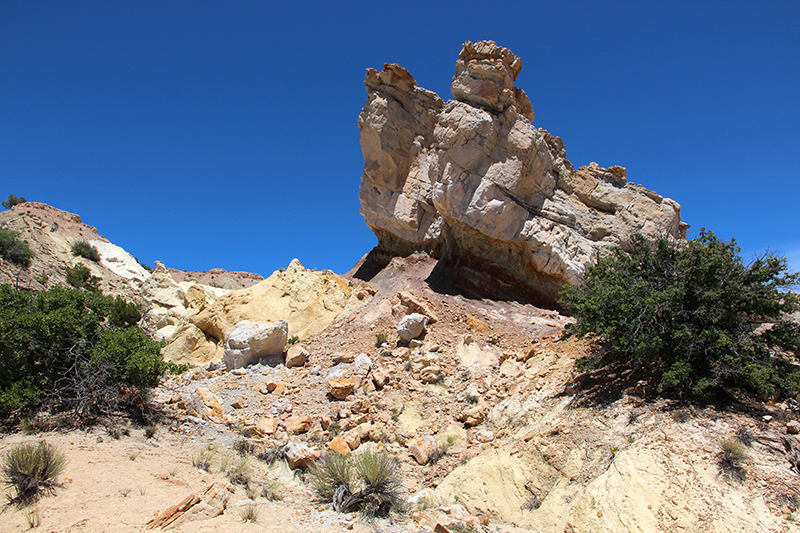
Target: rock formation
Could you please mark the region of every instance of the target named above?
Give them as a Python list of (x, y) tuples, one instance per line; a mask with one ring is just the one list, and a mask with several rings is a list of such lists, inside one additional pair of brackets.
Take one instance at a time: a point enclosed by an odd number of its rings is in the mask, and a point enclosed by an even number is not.
[(442, 260), (434, 280), (470, 295), (524, 300), (553, 306), (562, 285), (578, 283), (587, 267), (613, 245), (628, 246), (631, 233), (638, 232), (649, 238), (665, 235), (683, 240), (688, 226), (681, 222), (679, 204), (626, 180), (626, 169), (616, 166), (604, 170), (595, 163), (575, 170), (567, 159), (562, 140), (531, 124), (535, 114), (526, 94), (513, 84), (523, 66), (519, 57), (491, 41), (466, 42), (460, 52), (452, 85), (453, 100), (445, 102), (434, 93), (418, 86), (409, 72), (397, 64), (385, 64), (382, 73), (368, 68), (365, 83), (369, 97), (358, 119), (365, 165), (359, 193), (363, 217), (379, 241), (360, 277), (367, 277), (394, 257), (422, 250)]

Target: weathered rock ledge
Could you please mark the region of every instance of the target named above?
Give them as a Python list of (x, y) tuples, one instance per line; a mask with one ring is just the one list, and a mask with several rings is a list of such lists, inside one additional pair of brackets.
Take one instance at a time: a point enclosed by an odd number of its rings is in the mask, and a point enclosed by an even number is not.
[(561, 285), (578, 283), (588, 266), (614, 245), (628, 246), (630, 234), (638, 232), (651, 239), (663, 235), (684, 240), (688, 226), (680, 221), (680, 204), (627, 181), (624, 167), (601, 168), (595, 163), (575, 170), (567, 159), (562, 140), (533, 125), (534, 112), (527, 95), (513, 84), (522, 68), (521, 58), (491, 41), (467, 42), (462, 47), (451, 89), (455, 100), (445, 102), (434, 93), (418, 86), (412, 75), (398, 64), (385, 64), (382, 72), (368, 68), (365, 83), (369, 97), (358, 119), (365, 165), (359, 193), (363, 217), (380, 242), (369, 258), (364, 273), (386, 264), (391, 257), (422, 250), (442, 260), (430, 283), (473, 296), (523, 300), (542, 305), (555, 305)]

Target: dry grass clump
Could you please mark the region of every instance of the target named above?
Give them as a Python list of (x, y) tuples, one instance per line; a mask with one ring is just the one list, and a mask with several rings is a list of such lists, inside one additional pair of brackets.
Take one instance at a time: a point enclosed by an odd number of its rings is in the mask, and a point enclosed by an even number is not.
[(721, 472), (728, 477), (735, 479), (739, 481), (744, 481), (746, 477), (746, 471), (742, 464), (748, 457), (747, 451), (745, 445), (736, 438), (732, 437), (726, 439), (721, 442), (721, 451), (718, 455), (718, 462)]
[(240, 507), (238, 513), (243, 522), (251, 522), (255, 523), (258, 519), (259, 511), (257, 504), (253, 503), (249, 503)]
[(250, 481), (252, 474), (252, 469), (247, 457), (242, 457), (232, 465), (226, 472), (231, 483), (243, 486), (247, 486)]
[(399, 507), (401, 503), (400, 490), (401, 485), (397, 470), (397, 461), (384, 452), (365, 450), (358, 454), (345, 457), (332, 452), (325, 454), (310, 471), (310, 481), (322, 500), (332, 502), (335, 510), (344, 513), (359, 511), (367, 517), (386, 516), (390, 511)]
[(62, 473), (66, 463), (65, 455), (55, 447), (41, 440), (38, 444), (28, 443), (21, 443), (12, 447), (4, 458), (2, 468), (5, 483), (13, 487), (16, 493), (16, 497), (10, 498), (10, 502), (21, 505), (25, 505), (38, 499), (42, 492), (53, 493), (58, 485), (58, 476)]
[(206, 472), (210, 472), (211, 464), (217, 452), (216, 447), (212, 445), (208, 445), (200, 450), (192, 456), (192, 465), (197, 468)]

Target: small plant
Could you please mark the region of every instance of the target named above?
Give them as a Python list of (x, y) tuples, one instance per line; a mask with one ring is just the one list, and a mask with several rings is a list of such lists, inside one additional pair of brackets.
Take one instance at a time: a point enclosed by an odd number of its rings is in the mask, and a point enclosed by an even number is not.
[(270, 501), (280, 501), (283, 499), (280, 495), (282, 488), (278, 482), (274, 481), (262, 485), (261, 496)]
[(239, 439), (232, 446), (239, 456), (253, 455), (256, 448), (254, 443), (246, 439)]
[(145, 427), (144, 434), (146, 438), (151, 439), (157, 434), (158, 429), (156, 425), (154, 424), (150, 424)]
[(299, 342), (300, 341), (299, 336), (296, 335), (290, 336), (287, 341), (287, 345), (290, 346), (291, 346)]
[(29, 527), (29, 529), (34, 529), (40, 525), (40, 516), (38, 508), (34, 507), (35, 508), (28, 509), (25, 513), (25, 517)]
[(251, 522), (255, 523), (258, 518), (259, 512), (257, 504), (253, 503), (249, 503), (242, 506), (239, 510), (239, 515), (243, 522)]
[(54, 447), (41, 440), (38, 444), (28, 443), (23, 443), (13, 446), (4, 458), (3, 465), (4, 482), (14, 488), (16, 495), (11, 502), (23, 505), (33, 502), (37, 499), (42, 491), (52, 493), (59, 485), (57, 478), (63, 471), (66, 461), (64, 454)]
[(7, 209), (9, 209), (16, 205), (26, 202), (26, 199), (22, 197), (18, 197), (14, 194), (10, 194), (8, 198), (2, 201), (2, 206)]
[(498, 345), (500, 343), (500, 339), (496, 336), (492, 336), (489, 340), (490, 344), (494, 345)]
[(100, 291), (99, 286), (100, 278), (92, 275), (90, 270), (84, 264), (78, 264), (74, 266), (66, 268), (66, 282), (73, 287), (80, 289), (84, 289), (90, 292), (96, 293)]
[(248, 460), (246, 457), (242, 457), (226, 472), (231, 483), (240, 485), (247, 486), (250, 481), (252, 469)]
[(208, 445), (192, 456), (192, 465), (200, 470), (207, 472), (210, 472), (211, 463), (216, 455), (216, 446)]
[(34, 253), (30, 249), (25, 241), (18, 238), (18, 233), (12, 230), (4, 228), (0, 228), (0, 259), (7, 261), (23, 269), (27, 268), (30, 266)]
[(44, 286), (48, 283), (49, 279), (49, 277), (44, 271), (37, 275), (35, 279), (40, 285)]
[(137, 449), (135, 448), (128, 451), (128, 456), (129, 460), (134, 461), (136, 460), (141, 453), (141, 449)]
[(745, 445), (734, 437), (725, 439), (721, 443), (722, 450), (718, 455), (719, 466), (722, 472), (729, 477), (742, 481), (746, 479), (746, 471), (742, 464), (748, 457)]
[(100, 262), (100, 257), (99, 252), (96, 247), (92, 246), (87, 241), (76, 241), (71, 246), (71, 251), (74, 256), (79, 256), (94, 262)]
[(680, 409), (672, 412), (672, 416), (673, 420), (679, 423), (685, 423), (690, 420), (691, 414), (688, 410), (684, 409)]
[(264, 461), (268, 465), (273, 465), (276, 461), (285, 459), (286, 456), (285, 447), (280, 445), (275, 445), (268, 449), (262, 451), (258, 453), (256, 457), (260, 460)]
[(384, 452), (365, 450), (357, 455), (344, 457), (330, 451), (320, 459), (310, 472), (312, 485), (323, 500), (331, 501), (336, 511), (346, 513), (357, 511), (368, 517), (385, 516), (400, 504), (400, 481), (397, 475), (397, 461)]
[(380, 333), (376, 335), (376, 347), (379, 348), (384, 344), (387, 342), (387, 336), (384, 334)]

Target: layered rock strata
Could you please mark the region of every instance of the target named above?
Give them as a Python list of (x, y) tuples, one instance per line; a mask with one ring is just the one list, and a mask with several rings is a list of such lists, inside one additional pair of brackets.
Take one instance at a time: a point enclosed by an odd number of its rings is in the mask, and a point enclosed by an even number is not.
[(684, 240), (687, 226), (680, 221), (680, 206), (676, 202), (627, 181), (624, 167), (601, 168), (595, 163), (575, 170), (567, 159), (562, 140), (533, 125), (534, 112), (527, 95), (513, 84), (522, 68), (521, 58), (491, 41), (467, 42), (460, 52), (452, 85), (453, 100), (445, 102), (432, 92), (418, 86), (412, 75), (398, 64), (385, 64), (382, 72), (368, 68), (365, 83), (369, 97), (358, 119), (365, 165), (359, 193), (363, 217), (380, 242), (371, 255), (371, 262), (386, 263), (391, 257), (424, 250), (441, 260), (432, 282), (475, 296), (523, 300), (545, 305), (555, 305), (562, 284), (579, 282), (587, 267), (614, 245), (628, 246), (630, 234), (638, 232), (650, 239), (663, 235)]

